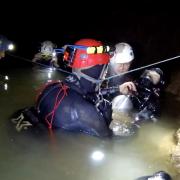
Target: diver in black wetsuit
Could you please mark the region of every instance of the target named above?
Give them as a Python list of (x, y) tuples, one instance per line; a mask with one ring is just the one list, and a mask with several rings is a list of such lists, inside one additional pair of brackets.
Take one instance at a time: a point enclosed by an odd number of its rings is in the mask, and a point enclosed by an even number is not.
[[(94, 53), (87, 52), (87, 47), (95, 47), (99, 48), (102, 47), (102, 43), (98, 41), (91, 39), (83, 39), (76, 42), (75, 46), (71, 47), (67, 46), (64, 55), (64, 60), (69, 63), (69, 66), (71, 66), (74, 75), (67, 77), (64, 82), (56, 83), (46, 88), (39, 97), (36, 105), (38, 112), (39, 119), (43, 121), (45, 120), (49, 127), (62, 128), (66, 130), (75, 131), (81, 131), (92, 135), (99, 136), (107, 136), (110, 132), (108, 126), (110, 122), (111, 118), (111, 106), (110, 102), (106, 101), (100, 94), (99, 88), (100, 84), (96, 83), (98, 80), (102, 79), (105, 70), (109, 61), (109, 54), (106, 52), (97, 52), (101, 50), (95, 49)], [(56, 98), (57, 102), (54, 102)]]

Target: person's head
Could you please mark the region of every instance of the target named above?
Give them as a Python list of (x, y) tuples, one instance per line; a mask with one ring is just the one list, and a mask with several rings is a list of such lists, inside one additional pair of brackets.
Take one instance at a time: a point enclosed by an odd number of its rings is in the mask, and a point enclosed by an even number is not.
[(88, 91), (94, 91), (97, 84), (96, 85), (97, 80), (101, 80), (104, 75), (105, 70), (109, 62), (110, 58), (110, 56), (108, 52), (108, 48), (107, 46), (103, 46), (102, 42), (92, 39), (81, 39), (78, 41), (73, 45), (67, 45), (64, 54), (64, 59), (67, 63), (68, 61), (68, 66), (72, 68), (72, 72), (75, 73), (83, 85), (84, 87), (88, 89)]
[(134, 59), (134, 53), (132, 47), (127, 43), (121, 42), (123, 43), (117, 43), (115, 46), (115, 50), (114, 54), (111, 59), (110, 61), (115, 73), (118, 74), (120, 74), (128, 71), (132, 62)]
[(53, 51), (54, 53), (54, 48), (57, 46), (50, 41), (45, 41), (41, 43), (41, 53), (45, 55), (52, 55)]

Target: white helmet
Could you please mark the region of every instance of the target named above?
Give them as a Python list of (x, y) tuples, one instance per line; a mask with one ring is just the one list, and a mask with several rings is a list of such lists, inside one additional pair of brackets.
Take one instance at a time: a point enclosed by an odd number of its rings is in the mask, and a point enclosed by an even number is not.
[(115, 52), (112, 58), (111, 57), (111, 62), (114, 63), (127, 63), (131, 62), (134, 58), (134, 54), (132, 48), (129, 44), (122, 42), (124, 43), (119, 43), (115, 45)]

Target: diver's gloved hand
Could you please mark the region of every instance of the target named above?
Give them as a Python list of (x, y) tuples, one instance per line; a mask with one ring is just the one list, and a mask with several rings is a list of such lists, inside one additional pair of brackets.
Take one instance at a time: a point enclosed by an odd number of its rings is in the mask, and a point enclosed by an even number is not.
[(36, 111), (34, 107), (30, 107), (32, 108), (26, 108), (22, 110), (19, 111), (15, 117), (11, 118), (11, 120), (15, 125), (16, 130), (19, 132), (23, 130), (27, 130), (28, 128), (33, 126), (39, 122), (38, 117), (36, 115)]
[(27, 122), (24, 118), (24, 116), (22, 112), (18, 117), (14, 118), (11, 119), (11, 120), (15, 125), (16, 130), (19, 132), (23, 130), (24, 129), (25, 130), (32, 126), (32, 125), (28, 120)]

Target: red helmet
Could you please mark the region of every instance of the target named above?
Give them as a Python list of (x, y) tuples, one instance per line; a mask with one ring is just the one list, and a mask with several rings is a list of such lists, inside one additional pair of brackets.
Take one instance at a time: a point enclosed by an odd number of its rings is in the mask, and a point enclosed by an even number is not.
[[(81, 39), (74, 44), (76, 45), (71, 45), (69, 46), (67, 45), (64, 55), (64, 60), (67, 61), (71, 61), (69, 62), (68, 62), (70, 67), (75, 68), (84, 68), (91, 67), (97, 65), (99, 65), (108, 64), (110, 59), (110, 55), (107, 53), (108, 51), (104, 45), (99, 41), (92, 39)], [(69, 51), (68, 49), (69, 47)], [(92, 51), (93, 49), (93, 53)]]

